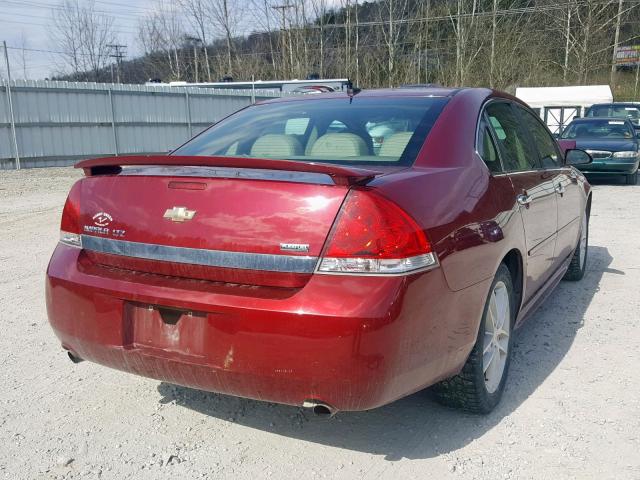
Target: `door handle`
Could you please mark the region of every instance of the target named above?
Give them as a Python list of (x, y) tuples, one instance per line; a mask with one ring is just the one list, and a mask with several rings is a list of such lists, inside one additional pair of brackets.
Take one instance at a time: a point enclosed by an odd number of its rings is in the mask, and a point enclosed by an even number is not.
[(528, 208), (532, 200), (531, 196), (530, 196), (526, 194), (521, 194), (516, 197), (518, 204), (522, 206), (526, 206)]
[(566, 190), (564, 185), (560, 183), (557, 183), (555, 187), (555, 192), (561, 195), (562, 195), (565, 193), (565, 189)]

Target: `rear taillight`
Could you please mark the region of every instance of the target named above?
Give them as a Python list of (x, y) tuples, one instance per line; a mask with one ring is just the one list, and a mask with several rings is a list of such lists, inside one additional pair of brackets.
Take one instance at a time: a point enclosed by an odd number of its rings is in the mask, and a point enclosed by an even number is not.
[(82, 247), (80, 232), (80, 187), (79, 182), (74, 185), (70, 191), (64, 206), (62, 216), (60, 231), (60, 242), (67, 245), (77, 247)]
[(359, 190), (352, 190), (345, 201), (330, 235), (317, 270), (322, 273), (387, 274), (402, 274), (437, 265), (437, 260), (425, 233), (409, 215), (394, 203), (371, 191)]

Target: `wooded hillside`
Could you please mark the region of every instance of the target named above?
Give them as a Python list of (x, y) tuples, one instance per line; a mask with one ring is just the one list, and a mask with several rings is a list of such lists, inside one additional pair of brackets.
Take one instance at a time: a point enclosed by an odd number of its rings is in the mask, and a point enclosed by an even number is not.
[[(436, 83), (446, 85), (488, 86), (511, 91), (517, 86), (611, 83), (617, 99), (636, 97), (640, 93), (635, 69), (627, 67), (617, 72), (614, 67), (614, 46), (640, 44), (640, 0), (517, 0), (381, 0), (373, 2), (314, 0), (180, 0), (160, 4), (139, 22), (139, 41), (145, 52), (144, 56), (119, 63), (120, 80), (126, 82), (143, 82), (149, 79), (197, 81), (217, 81), (226, 76), (235, 80), (304, 78), (312, 72), (324, 77), (349, 77), (358, 85), (366, 88), (414, 83)], [(88, 67), (74, 57), (74, 51), (61, 43), (57, 47), (68, 52), (69, 71), (61, 79), (111, 81), (112, 73), (108, 56)], [(91, 12), (91, 6), (67, 0), (55, 15), (57, 28), (67, 28), (82, 15), (68, 15), (66, 22), (59, 12), (81, 10), (89, 17), (94, 16), (107, 34), (114, 23)], [(238, 34), (240, 26), (250, 21), (256, 30), (245, 36)], [(102, 35), (103, 43), (114, 43), (113, 35)]]

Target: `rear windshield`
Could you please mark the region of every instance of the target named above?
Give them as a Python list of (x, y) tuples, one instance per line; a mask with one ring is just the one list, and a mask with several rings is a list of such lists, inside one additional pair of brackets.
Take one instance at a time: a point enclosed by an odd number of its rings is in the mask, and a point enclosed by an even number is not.
[(343, 164), (365, 164), (411, 165), (448, 99), (439, 97), (411, 97), (377, 98), (356, 96), (352, 99), (348, 98), (314, 99), (257, 105), (244, 109), (221, 121), (173, 152), (174, 155), (221, 156), (313, 161)]
[(561, 137), (564, 139), (589, 138), (632, 138), (634, 134), (628, 123), (622, 120), (593, 120), (589, 121), (574, 121), (566, 128)]

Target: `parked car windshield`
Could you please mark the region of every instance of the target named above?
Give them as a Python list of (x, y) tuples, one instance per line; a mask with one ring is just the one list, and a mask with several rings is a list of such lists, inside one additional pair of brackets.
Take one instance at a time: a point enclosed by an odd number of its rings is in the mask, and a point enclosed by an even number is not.
[(564, 139), (589, 138), (633, 138), (634, 134), (633, 130), (627, 122), (623, 120), (592, 119), (594, 120), (587, 120), (573, 121), (565, 130), (560, 137)]
[(635, 124), (640, 124), (640, 106), (626, 105), (594, 105), (587, 111), (586, 117), (603, 117), (626, 118), (630, 119)]
[(218, 156), (260, 158), (271, 158), (306, 161), (317, 161), (342, 164), (411, 165), (448, 99), (441, 97), (356, 97), (298, 100), (260, 104), (244, 109), (221, 121), (173, 152), (172, 155)]

